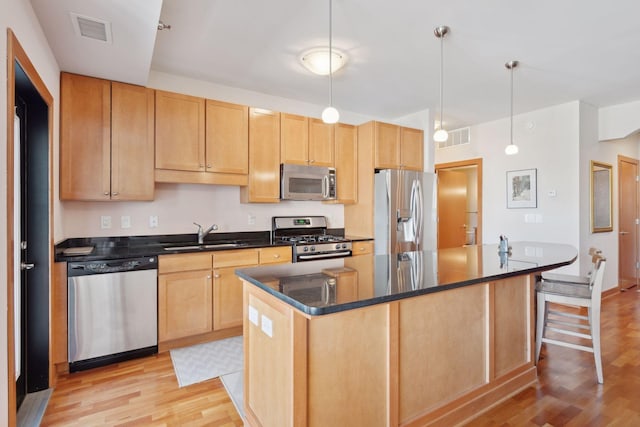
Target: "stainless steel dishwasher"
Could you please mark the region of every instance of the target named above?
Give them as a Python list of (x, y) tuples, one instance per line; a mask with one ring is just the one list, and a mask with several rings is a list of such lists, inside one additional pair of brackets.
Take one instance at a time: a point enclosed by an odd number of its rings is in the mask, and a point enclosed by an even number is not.
[(68, 354), (69, 368), (72, 372), (157, 353), (157, 257), (142, 257), (103, 261), (69, 262), (67, 266), (68, 282)]

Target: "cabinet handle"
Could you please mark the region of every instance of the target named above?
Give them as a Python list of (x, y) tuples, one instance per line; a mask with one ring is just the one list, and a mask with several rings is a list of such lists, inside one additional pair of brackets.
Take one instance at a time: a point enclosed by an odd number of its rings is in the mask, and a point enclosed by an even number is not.
[(314, 160), (309, 160), (309, 163), (313, 163), (316, 161)]
[(199, 168), (203, 168), (206, 166), (203, 164), (199, 164)]
[(106, 196), (109, 196), (110, 193), (107, 191), (106, 190), (103, 194)]
[(275, 259), (280, 258), (280, 254), (274, 254), (274, 258), (277, 258)]
[(211, 168), (213, 166), (211, 164), (207, 164), (206, 166), (207, 168)]
[(207, 278), (208, 279), (210, 280), (211, 279), (211, 275), (208, 275)]
[(220, 278), (220, 275), (219, 274), (215, 274), (214, 277), (215, 278)]
[(363, 251), (365, 250), (365, 247), (359, 247), (361, 248), (358, 250)]
[(115, 196), (119, 195), (119, 192), (116, 192), (112, 193), (113, 196)]

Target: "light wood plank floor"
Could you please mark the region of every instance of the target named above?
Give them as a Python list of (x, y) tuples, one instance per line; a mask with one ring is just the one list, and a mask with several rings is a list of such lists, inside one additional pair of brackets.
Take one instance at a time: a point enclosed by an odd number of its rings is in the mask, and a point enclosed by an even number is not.
[[(592, 354), (554, 346), (544, 346), (538, 370), (539, 375), (537, 384), (528, 388), (472, 421), (469, 426), (640, 426), (640, 293), (633, 290), (607, 297), (603, 302), (602, 321), (604, 385), (597, 384)], [(46, 410), (41, 426), (137, 426), (142, 425), (165, 426), (241, 426), (242, 422), (219, 379), (215, 379), (179, 389), (168, 353), (61, 377)]]

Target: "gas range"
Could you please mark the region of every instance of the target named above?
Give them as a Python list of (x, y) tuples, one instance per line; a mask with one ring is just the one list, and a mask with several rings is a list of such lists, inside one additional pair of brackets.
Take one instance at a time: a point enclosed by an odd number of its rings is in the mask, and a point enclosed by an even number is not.
[(344, 257), (351, 256), (352, 244), (350, 240), (338, 235), (327, 234), (327, 221), (325, 217), (321, 216), (309, 216), (305, 217), (272, 217), (272, 242), (286, 242), (292, 244), (293, 250), (293, 262), (299, 262), (312, 260)]

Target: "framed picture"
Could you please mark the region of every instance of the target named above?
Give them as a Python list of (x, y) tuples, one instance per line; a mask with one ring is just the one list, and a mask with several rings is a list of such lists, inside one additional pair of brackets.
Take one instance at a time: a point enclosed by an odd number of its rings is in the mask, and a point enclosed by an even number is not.
[(527, 169), (525, 170), (507, 171), (507, 208), (537, 208), (537, 169)]

